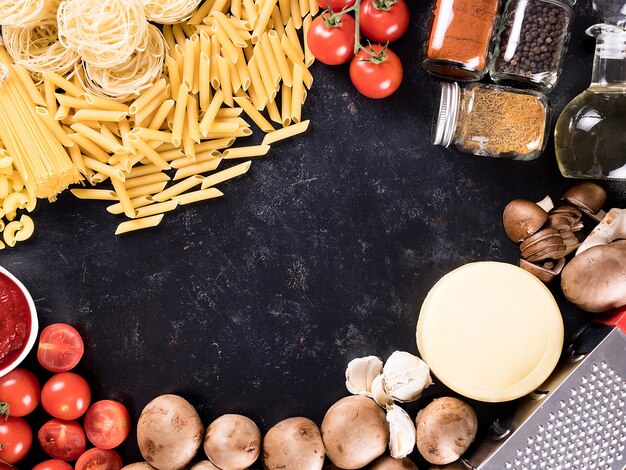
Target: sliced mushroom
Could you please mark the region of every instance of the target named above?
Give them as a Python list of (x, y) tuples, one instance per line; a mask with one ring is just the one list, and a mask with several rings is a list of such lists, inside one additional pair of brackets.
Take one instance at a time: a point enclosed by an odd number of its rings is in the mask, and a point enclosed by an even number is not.
[(505, 208), (503, 214), (503, 225), (506, 232), (510, 239), (516, 243), (520, 243), (540, 230), (547, 220), (548, 214), (546, 211), (534, 202), (522, 199), (517, 199), (510, 202)]
[(588, 248), (573, 258), (564, 269), (562, 273), (561, 284), (563, 292), (568, 300), (582, 309), (591, 312), (605, 312), (626, 305), (626, 240), (621, 240), (605, 245), (599, 245)]
[(562, 230), (560, 234), (566, 246), (566, 256), (575, 251), (579, 247), (580, 243), (574, 232), (570, 230)]
[(581, 219), (583, 213), (573, 205), (562, 205), (553, 209), (549, 214), (566, 214), (575, 218), (577, 221)]
[(544, 283), (548, 283), (554, 280), (561, 272), (564, 267), (566, 262), (565, 258), (560, 258), (557, 262), (549, 261), (541, 265), (531, 263), (523, 259), (520, 259), (520, 267), (532, 274)]
[(552, 237), (556, 237), (560, 238), (560, 233), (558, 229), (550, 227), (552, 228), (546, 228), (536, 233), (530, 237), (525, 240), (520, 246), (520, 250), (524, 251), (525, 250), (534, 244), (538, 242), (543, 241)]
[(542, 250), (530, 256), (526, 257), (527, 260), (531, 262), (535, 262), (544, 260), (549, 259), (553, 259), (557, 260), (562, 258), (566, 256), (567, 248), (564, 244), (559, 245), (554, 245), (548, 246)]
[(588, 249), (595, 246), (608, 244), (616, 240), (622, 239), (626, 239), (626, 209), (617, 209), (615, 208), (610, 210), (606, 216), (602, 220), (582, 243), (577, 251), (577, 255), (579, 255)]
[(566, 230), (570, 230), (577, 221), (574, 217), (568, 214), (564, 214), (560, 213), (556, 214), (551, 212), (546, 223), (546, 227), (550, 227), (555, 228), (560, 231)]
[(562, 199), (575, 206), (588, 215), (599, 221), (603, 218), (605, 214), (602, 210), (606, 203), (607, 199), (607, 193), (602, 187), (594, 183), (588, 182), (583, 182), (574, 186), (565, 192)]

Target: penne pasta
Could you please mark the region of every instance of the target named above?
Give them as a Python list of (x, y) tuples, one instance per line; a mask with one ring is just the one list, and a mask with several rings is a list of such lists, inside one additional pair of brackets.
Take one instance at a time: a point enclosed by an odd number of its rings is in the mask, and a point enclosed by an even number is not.
[(235, 98), (236, 102), (244, 111), (255, 123), (262, 131), (267, 133), (275, 130), (273, 126), (265, 118), (252, 104), (247, 98), (243, 97), (239, 97)]
[(173, 126), (172, 131), (173, 136), (172, 138), (172, 142), (175, 146), (179, 146), (182, 142), (182, 137), (185, 120), (185, 116), (187, 101), (188, 91), (185, 86), (180, 86), (179, 92), (176, 103), (174, 114)]
[(70, 126), (72, 130), (90, 140), (106, 151), (117, 154), (125, 154), (129, 152), (118, 142), (106, 137), (82, 123), (75, 123)]
[(212, 171), (218, 167), (222, 160), (220, 157), (215, 159), (209, 160), (182, 168), (178, 169), (175, 174), (173, 180), (176, 181), (197, 174)]
[(152, 196), (152, 200), (153, 199), (158, 202), (164, 202), (173, 198), (195, 187), (200, 185), (204, 179), (204, 177), (200, 175), (194, 175), (189, 177)]
[(146, 157), (154, 164), (162, 169), (166, 170), (170, 168), (168, 162), (155, 150), (151, 147), (141, 138), (136, 134), (131, 133), (128, 137), (135, 149)]
[[(147, 206), (154, 203), (154, 201), (149, 194), (130, 199), (131, 204), (134, 209)], [(117, 204), (108, 205), (106, 209), (109, 213), (117, 215), (124, 213), (124, 209), (121, 203), (115, 203)]]
[(178, 201), (167, 201), (148, 205), (143, 207), (136, 210), (136, 215), (138, 218), (142, 218), (156, 215), (171, 211), (173, 211), (178, 205)]
[(233, 159), (254, 157), (266, 155), (270, 149), (270, 145), (254, 145), (256, 146), (238, 147), (225, 150), (222, 154), (223, 159)]
[(130, 114), (137, 114), (140, 109), (144, 108), (163, 91), (165, 90), (167, 84), (165, 79), (161, 79), (154, 84), (143, 92), (130, 106), (128, 110)]
[(102, 163), (108, 162), (109, 154), (89, 139), (82, 135), (77, 133), (68, 134), (68, 138), (72, 140), (76, 144), (80, 146), (84, 151)]
[(285, 53), (278, 35), (276, 31), (269, 31), (267, 35), (270, 43), (271, 48), (279, 70), (283, 83), (289, 87), (291, 87), (293, 82), (292, 79), (292, 72), (287, 60)]
[(76, 121), (92, 121), (118, 122), (127, 117), (127, 113), (125, 112), (108, 110), (90, 109), (78, 109), (72, 118)]
[(57, 120), (55, 120), (53, 116), (51, 116), (47, 109), (43, 107), (37, 106), (35, 111), (45, 125), (52, 133), (61, 144), (65, 147), (74, 147), (74, 142), (70, 139)]
[[(82, 88), (72, 83), (68, 80), (61, 76), (55, 72), (51, 71), (47, 71), (42, 74), (42, 77), (45, 83), (47, 81), (53, 84), (58, 88), (60, 88), (71, 95), (78, 98), (83, 96), (85, 92)], [(16, 71), (19, 67), (15, 67)]]
[(149, 185), (133, 188), (127, 191), (130, 198), (135, 198), (143, 196), (152, 195), (162, 191), (166, 186), (168, 182), (162, 182), (158, 183), (154, 183)]
[(74, 189), (69, 190), (73, 195), (79, 199), (103, 200), (110, 201), (114, 201), (118, 200), (118, 199), (114, 191), (109, 190), (95, 189), (87, 189), (78, 188)]
[(184, 194), (178, 195), (172, 199), (182, 205), (184, 205), (202, 201), (219, 197), (223, 196), (222, 192), (215, 188), (208, 188), (208, 189), (196, 191)]
[(205, 137), (213, 123), (222, 104), (224, 99), (223, 92), (219, 89), (214, 95), (212, 100), (205, 114), (200, 123), (200, 130), (203, 137)]
[(216, 150), (215, 150), (196, 153), (196, 158), (197, 159), (193, 160), (185, 156), (172, 161), (171, 164), (172, 168), (180, 169), (189, 166), (200, 163), (217, 158), (221, 156), (220, 152)]
[(153, 173), (142, 176), (140, 176), (127, 180), (124, 185), (127, 190), (142, 186), (145, 186), (150, 184), (163, 182), (171, 179), (168, 175), (162, 172), (157, 173)]
[(254, 29), (251, 36), (251, 41), (253, 45), (259, 42), (261, 36), (266, 29), (274, 7), (277, 3), (277, 0), (265, 0), (261, 8), (261, 10), (257, 19), (256, 22), (252, 21), (255, 25)]
[(126, 176), (127, 181), (131, 179), (155, 173), (158, 173), (162, 171), (157, 165), (151, 164), (147, 164), (145, 165), (138, 166), (131, 169)]
[(154, 216), (137, 219), (120, 223), (117, 228), (115, 234), (118, 235), (138, 230), (155, 227), (160, 224), (164, 216), (164, 214), (154, 215)]
[(269, 145), (276, 142), (289, 138), (302, 133), (306, 131), (309, 124), (309, 120), (305, 120), (298, 123), (270, 133), (266, 134), (263, 140), (263, 145)]
[(217, 62), (220, 80), (221, 91), (223, 94), (223, 102), (227, 105), (231, 107), (234, 105), (233, 100), (233, 95), (231, 81), (230, 79), (228, 65), (226, 59), (220, 56), (216, 56), (215, 59)]
[(174, 99), (168, 99), (163, 102), (155, 114), (148, 126), (148, 129), (159, 130), (164, 124), (169, 113), (174, 109), (175, 103)]
[(202, 183), (201, 188), (203, 190), (216, 185), (222, 182), (242, 175), (246, 173), (249, 169), (251, 165), (251, 161), (248, 161), (229, 168), (205, 177)]
[(183, 62), (182, 84), (187, 90), (187, 92), (192, 92), (193, 89), (195, 64), (196, 50), (200, 47), (198, 35), (193, 35), (192, 37), (186, 40), (184, 49)]
[(310, 50), (308, 44), (308, 32), (312, 22), (312, 18), (311, 15), (307, 15), (303, 21), (303, 29), (304, 51), (304, 63), (307, 68), (312, 66), (315, 61), (315, 57)]
[(298, 64), (294, 64), (293, 79), (293, 84), (291, 100), (291, 110), (290, 115), (292, 122), (299, 123), (301, 119), (301, 115), (302, 99), (304, 91), (303, 76), (303, 67)]

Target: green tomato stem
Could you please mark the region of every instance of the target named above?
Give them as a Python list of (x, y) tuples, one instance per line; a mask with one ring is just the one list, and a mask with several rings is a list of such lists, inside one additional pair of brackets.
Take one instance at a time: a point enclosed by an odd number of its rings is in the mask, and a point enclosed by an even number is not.
[(355, 37), (354, 54), (356, 55), (362, 47), (360, 41), (360, 14), (361, 0), (356, 0), (353, 8), (355, 12)]
[(10, 407), (8, 403), (4, 402), (0, 402), (0, 417), (5, 416), (7, 419), (9, 416)]

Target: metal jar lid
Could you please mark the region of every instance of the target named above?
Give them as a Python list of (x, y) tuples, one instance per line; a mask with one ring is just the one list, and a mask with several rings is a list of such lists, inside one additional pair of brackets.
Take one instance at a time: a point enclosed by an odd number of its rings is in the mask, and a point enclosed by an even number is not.
[(448, 147), (452, 144), (456, 128), (460, 98), (460, 94), (461, 90), (459, 85), (455, 82), (449, 83), (445, 82), (441, 84), (441, 92), (439, 112), (436, 124), (435, 133), (433, 140), (433, 144)]

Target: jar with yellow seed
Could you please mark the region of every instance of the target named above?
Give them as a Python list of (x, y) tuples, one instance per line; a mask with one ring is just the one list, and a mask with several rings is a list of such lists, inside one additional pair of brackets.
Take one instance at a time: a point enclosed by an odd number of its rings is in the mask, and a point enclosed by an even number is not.
[(540, 156), (546, 145), (549, 122), (549, 102), (543, 93), (527, 90), (521, 90), (495, 85), (471, 84), (463, 89), (456, 83), (442, 83), (440, 107), (433, 139), (433, 144), (448, 147), (454, 144), (461, 151), (477, 155), (526, 161), (532, 160)]

